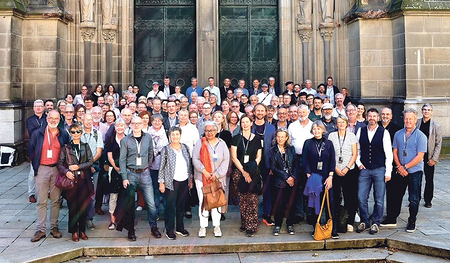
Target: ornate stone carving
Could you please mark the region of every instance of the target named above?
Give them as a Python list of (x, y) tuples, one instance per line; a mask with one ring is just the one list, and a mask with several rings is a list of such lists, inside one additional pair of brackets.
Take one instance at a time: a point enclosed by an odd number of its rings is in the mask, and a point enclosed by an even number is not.
[(325, 42), (326, 41), (331, 41), (331, 40), (333, 36), (334, 31), (334, 27), (329, 25), (334, 25), (332, 24), (321, 24), (319, 28), (320, 32), (321, 35)]
[(105, 41), (105, 42), (109, 43), (113, 42), (116, 36), (116, 30), (108, 29), (103, 29), (102, 33), (103, 37), (103, 38)]
[(81, 16), (81, 21), (84, 22), (94, 22), (93, 14), (94, 8), (94, 0), (80, 0)]
[(299, 25), (297, 32), (298, 31), (299, 36), (302, 42), (309, 42), (309, 41), (311, 37), (312, 31), (311, 27), (303, 28), (302, 29)]
[(80, 28), (80, 30), (83, 41), (92, 41), (95, 34), (95, 28), (90, 27), (86, 27), (84, 28)]
[(311, 27), (312, 5), (312, 4), (311, 0), (299, 0), (300, 9), (300, 13), (297, 17), (297, 23), (300, 25), (307, 26)]
[(322, 22), (325, 23), (333, 23), (334, 21), (334, 0), (320, 0), (320, 6), (322, 18)]

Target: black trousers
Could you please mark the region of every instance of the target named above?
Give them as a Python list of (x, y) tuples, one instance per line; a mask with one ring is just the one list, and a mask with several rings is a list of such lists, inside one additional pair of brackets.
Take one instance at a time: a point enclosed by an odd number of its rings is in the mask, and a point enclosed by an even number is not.
[(165, 226), (168, 233), (175, 230), (175, 218), (176, 220), (176, 230), (180, 231), (184, 229), (184, 224), (183, 220), (185, 212), (185, 206), (189, 188), (188, 184), (188, 180), (187, 180), (181, 182), (173, 180), (173, 190), (166, 189), (165, 193), (166, 197), (165, 220)]
[(334, 207), (337, 208), (341, 203), (343, 195), (344, 201), (344, 205), (349, 215), (347, 220), (347, 224), (353, 225), (354, 223), (355, 214), (358, 208), (358, 184), (359, 170), (355, 165), (355, 168), (348, 171), (346, 175), (342, 177), (335, 174), (333, 177), (333, 191)]
[(281, 226), (285, 216), (287, 219), (285, 224), (289, 226), (294, 224), (295, 211), (296, 207), (295, 203), (296, 199), (296, 192), (292, 190), (295, 188), (288, 185), (284, 188), (272, 187), (272, 203), (273, 211), (275, 222), (275, 226)]
[(396, 172), (392, 172), (391, 180), (386, 183), (386, 189), (387, 193), (386, 196), (387, 212), (386, 221), (391, 222), (395, 222), (400, 214), (401, 210), (402, 200), (409, 182), (409, 176), (404, 177)]
[(424, 199), (425, 203), (430, 203), (430, 205), (433, 198), (434, 190), (434, 176), (435, 166), (429, 166), (426, 161), (427, 159), (428, 161), (428, 154), (425, 154), (424, 159), (424, 168), (425, 180)]
[(107, 171), (105, 171), (104, 166), (104, 155), (102, 155), (99, 159), (99, 163), (100, 169), (97, 182), (97, 189), (95, 189), (96, 194), (95, 199), (95, 209), (101, 209), (103, 202), (103, 197), (105, 193), (108, 193), (109, 183), (109, 181), (107, 177), (108, 175)]
[(79, 176), (74, 188), (69, 190), (65, 190), (65, 196), (67, 200), (69, 211), (69, 221), (68, 232), (71, 233), (85, 232), (86, 228), (87, 208), (90, 202), (90, 198), (91, 196), (89, 192), (86, 179), (82, 179)]

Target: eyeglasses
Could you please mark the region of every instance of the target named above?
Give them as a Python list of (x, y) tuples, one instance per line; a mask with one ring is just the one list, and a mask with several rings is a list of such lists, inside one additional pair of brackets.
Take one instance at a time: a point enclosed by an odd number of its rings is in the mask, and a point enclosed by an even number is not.
[(209, 107), (203, 107), (203, 109), (212, 109)]
[(131, 125), (140, 125), (143, 123), (141, 122), (131, 122)]
[(205, 130), (205, 133), (212, 133), (216, 131), (215, 129), (211, 130)]
[(73, 134), (79, 134), (83, 132), (80, 130), (71, 130), (70, 133)]

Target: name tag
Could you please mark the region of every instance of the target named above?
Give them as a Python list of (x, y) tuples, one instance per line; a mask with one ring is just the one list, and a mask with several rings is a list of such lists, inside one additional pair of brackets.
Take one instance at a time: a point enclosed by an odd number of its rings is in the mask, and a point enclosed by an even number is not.
[(212, 157), (212, 161), (215, 162), (219, 161), (218, 160), (218, 156), (215, 152)]
[(264, 147), (264, 140), (261, 140), (261, 147)]
[(323, 162), (321, 161), (317, 163), (317, 170), (321, 171), (323, 168)]
[(47, 158), (51, 159), (53, 155), (52, 154), (52, 150), (47, 150)]
[(249, 161), (249, 155), (244, 155), (244, 163), (248, 163)]
[(136, 160), (136, 166), (141, 166), (142, 164), (142, 162), (141, 157), (137, 157)]

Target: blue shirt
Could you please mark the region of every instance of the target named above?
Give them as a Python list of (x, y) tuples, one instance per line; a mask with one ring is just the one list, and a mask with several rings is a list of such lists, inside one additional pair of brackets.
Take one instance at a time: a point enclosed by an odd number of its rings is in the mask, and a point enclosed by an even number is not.
[(188, 98), (190, 103), (192, 102), (191, 95), (191, 93), (195, 91), (196, 93), (197, 91), (198, 96), (202, 96), (203, 90), (200, 86), (198, 86), (194, 89), (191, 85), (186, 91), (186, 95)]
[[(398, 150), (398, 157), (401, 165), (405, 165), (415, 158), (419, 152), (423, 152), (423, 153), (427, 152), (427, 139), (425, 135), (420, 130), (416, 128), (411, 132), (410, 137), (406, 140), (406, 129), (404, 128), (395, 133), (394, 138), (393, 144), (393, 148)], [(423, 160), (413, 167), (408, 168), (408, 173), (412, 173), (424, 170), (424, 165)]]

